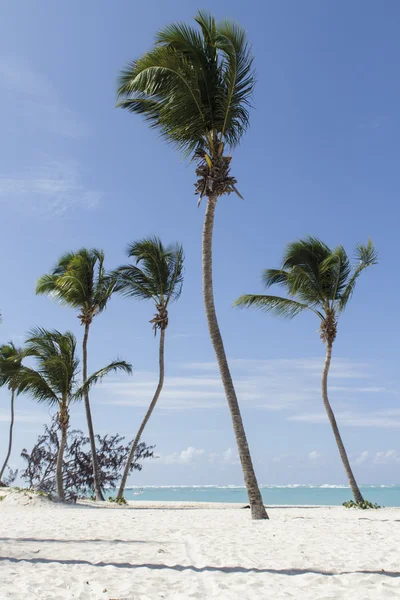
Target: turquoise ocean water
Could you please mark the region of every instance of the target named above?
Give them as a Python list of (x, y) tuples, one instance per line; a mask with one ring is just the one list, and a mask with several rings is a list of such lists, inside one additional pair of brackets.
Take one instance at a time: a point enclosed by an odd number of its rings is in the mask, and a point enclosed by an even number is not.
[[(125, 496), (126, 500), (157, 501), (214, 502), (228, 502), (247, 503), (247, 495), (244, 487), (226, 486), (168, 486), (163, 487), (130, 487), (126, 489)], [(260, 486), (265, 504), (270, 505), (340, 505), (345, 501), (352, 498), (351, 490), (347, 487), (326, 484), (320, 485)], [(400, 507), (400, 485), (364, 485), (360, 487), (362, 493), (365, 499), (383, 506), (395, 506)]]

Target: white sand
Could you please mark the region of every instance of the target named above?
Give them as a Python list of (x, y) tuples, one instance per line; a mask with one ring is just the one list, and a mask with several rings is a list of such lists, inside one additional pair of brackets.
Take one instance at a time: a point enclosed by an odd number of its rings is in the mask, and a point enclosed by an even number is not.
[(170, 504), (161, 508), (145, 508), (146, 503), (135, 503), (136, 508), (95, 508), (90, 505), (61, 506), (33, 499), (25, 504), (10, 497), (0, 503), (0, 600), (31, 600), (106, 600), (201, 599), (320, 600), (335, 599), (358, 600), (400, 599), (400, 509), (386, 509), (362, 512), (340, 508), (271, 508), (269, 521), (251, 522), (249, 511), (228, 505), (217, 508), (186, 508), (181, 504)]

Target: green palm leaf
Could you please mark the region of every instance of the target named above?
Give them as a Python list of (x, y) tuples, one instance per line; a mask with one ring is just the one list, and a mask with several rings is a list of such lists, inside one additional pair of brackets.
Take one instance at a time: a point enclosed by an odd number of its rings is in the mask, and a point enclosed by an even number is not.
[(329, 312), (336, 322), (337, 316), (345, 307), (354, 291), (356, 281), (362, 271), (366, 268), (377, 263), (378, 255), (371, 241), (366, 245), (357, 245), (356, 252), (357, 266), (353, 267), (343, 247), (339, 246), (332, 250), (317, 238), (309, 236), (290, 244), (286, 247), (283, 259), (282, 269), (267, 269), (263, 271), (262, 280), (266, 288), (276, 284), (286, 289), (289, 298), (261, 295), (248, 295), (242, 296), (235, 302), (235, 306), (255, 307), (278, 316), (292, 318), (305, 309), (313, 311), (323, 322)]
[(111, 276), (115, 282), (115, 290), (125, 296), (144, 300), (152, 298), (157, 305), (168, 306), (169, 302), (179, 299), (183, 283), (183, 268), (184, 256), (182, 246), (178, 244), (164, 246), (158, 237), (153, 236), (130, 244), (128, 248), (128, 255), (135, 260), (135, 264), (123, 265), (115, 270)]
[(154, 47), (142, 57), (131, 62), (122, 72), (119, 79), (118, 94), (119, 106), (133, 112), (140, 114), (171, 143), (188, 155), (200, 148), (206, 148), (214, 155), (216, 140), (223, 141), (231, 146), (237, 145), (248, 125), (250, 100), (255, 81), (252, 56), (247, 43), (245, 32), (236, 24), (229, 22), (216, 23), (213, 17), (207, 13), (199, 11), (195, 19), (201, 30), (181, 23), (168, 25), (157, 34)]
[(242, 295), (235, 301), (234, 306), (239, 307), (251, 307), (259, 309), (267, 313), (271, 313), (276, 316), (283, 317), (291, 319), (304, 310), (310, 309), (310, 307), (297, 301), (276, 296), (262, 295)]
[(104, 254), (101, 250), (83, 248), (76, 252), (69, 252), (61, 256), (57, 264), (51, 273), (40, 277), (36, 286), (36, 293), (49, 295), (63, 305), (68, 306), (80, 311), (82, 316), (90, 319), (104, 310), (114, 290), (114, 282), (108, 277), (104, 267)]
[(84, 397), (85, 392), (90, 390), (95, 384), (102, 380), (102, 378), (111, 372), (115, 372), (120, 371), (124, 372), (128, 374), (132, 374), (132, 365), (124, 361), (119, 361), (117, 360), (97, 371), (90, 376), (88, 378), (84, 384), (78, 388), (74, 394), (74, 399), (80, 399)]

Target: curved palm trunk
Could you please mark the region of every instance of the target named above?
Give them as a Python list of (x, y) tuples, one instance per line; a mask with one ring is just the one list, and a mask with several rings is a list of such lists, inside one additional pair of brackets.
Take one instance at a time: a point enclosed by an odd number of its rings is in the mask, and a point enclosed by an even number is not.
[(14, 408), (15, 392), (16, 391), (12, 390), (11, 395), (11, 419), (9, 431), (9, 440), (8, 449), (7, 453), (6, 458), (0, 472), (0, 483), (2, 479), (2, 478), (10, 457), (12, 448), (13, 433), (14, 419)]
[(363, 502), (363, 497), (359, 489), (353, 474), (347, 455), (339, 430), (334, 414), (329, 402), (327, 387), (328, 377), (332, 354), (332, 343), (327, 343), (326, 359), (325, 360), (322, 377), (322, 396), (324, 404), (330, 424), (331, 425), (339, 452), (341, 458), (346, 472), (353, 495), (356, 502)]
[(57, 457), (56, 470), (56, 479), (57, 495), (60, 500), (65, 501), (65, 496), (63, 482), (63, 459), (67, 438), (68, 420), (65, 419), (65, 415), (60, 415), (61, 439), (60, 443)]
[(132, 463), (134, 459), (135, 453), (146, 425), (155, 407), (163, 387), (164, 379), (164, 353), (165, 333), (165, 329), (160, 329), (159, 356), (159, 381), (154, 395), (150, 405), (132, 444), (124, 470), (117, 496), (117, 500), (122, 498)]
[(215, 352), (226, 397), (230, 411), (245, 482), (253, 519), (268, 519), (253, 466), (237, 398), (232, 380), (216, 315), (213, 292), (212, 267), (212, 241), (215, 209), (218, 197), (212, 195), (208, 198), (203, 231), (202, 251), (203, 287), (203, 293), (208, 326), (213, 347)]
[[(89, 393), (87, 389), (84, 394), (84, 400), (86, 416), (88, 427), (89, 437), (91, 449), (95, 496), (97, 500), (105, 500), (101, 488), (98, 467), (94, 433), (89, 398)], [(83, 362), (83, 383), (85, 383), (87, 379), (87, 344), (90, 324), (86, 323), (82, 346)]]

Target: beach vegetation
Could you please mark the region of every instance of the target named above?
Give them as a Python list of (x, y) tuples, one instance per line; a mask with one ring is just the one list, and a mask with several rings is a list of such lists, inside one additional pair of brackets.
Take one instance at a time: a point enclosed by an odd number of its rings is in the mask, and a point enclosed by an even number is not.
[(56, 417), (60, 432), (60, 437), (55, 468), (56, 489), (59, 500), (65, 500), (65, 495), (63, 475), (63, 463), (70, 417), (70, 408), (73, 402), (82, 400), (88, 390), (110, 372), (121, 371), (131, 374), (132, 370), (131, 364), (120, 360), (114, 361), (91, 375), (81, 386), (77, 382), (80, 364), (76, 349), (76, 337), (70, 332), (62, 333), (56, 330), (47, 330), (39, 327), (32, 330), (26, 342), (25, 356), (32, 358), (36, 363), (36, 369), (23, 365), (20, 370), (18, 377), (18, 391), (29, 393), (34, 400), (57, 409)]
[(217, 317), (214, 299), (212, 260), (212, 249), (215, 212), (218, 200), (233, 193), (242, 198), (237, 187), (237, 180), (230, 172), (232, 158), (228, 151), (238, 146), (249, 125), (249, 110), (255, 82), (252, 53), (244, 30), (237, 23), (230, 21), (216, 22), (211, 14), (200, 10), (195, 16), (195, 27), (182, 23), (169, 24), (157, 33), (154, 46), (140, 57), (131, 61), (120, 74), (118, 89), (118, 106), (127, 111), (140, 115), (169, 143), (197, 163), (195, 192), (198, 197), (198, 206), (205, 199), (206, 205), (202, 242), (203, 297), (210, 336), (215, 353), (231, 417), (253, 519), (268, 518), (262, 499), (251, 457), (249, 447)]
[(132, 443), (123, 472), (117, 496), (117, 501), (122, 498), (133, 460), (145, 427), (151, 416), (159, 398), (163, 387), (165, 369), (164, 360), (165, 337), (169, 319), (169, 305), (180, 298), (183, 284), (183, 273), (184, 255), (182, 246), (178, 243), (164, 246), (160, 238), (153, 236), (130, 244), (128, 248), (128, 257), (133, 259), (131, 263), (120, 266), (112, 274), (115, 291), (129, 298), (152, 301), (156, 309), (156, 313), (150, 322), (155, 336), (159, 333), (159, 379), (154, 395)]
[(287, 297), (270, 295), (250, 294), (243, 295), (235, 302), (235, 306), (255, 308), (278, 317), (292, 318), (305, 311), (312, 312), (318, 319), (320, 337), (326, 348), (326, 355), (322, 375), (322, 399), (353, 494), (355, 502), (359, 504), (364, 501), (351, 467), (333, 410), (328, 397), (328, 376), (331, 363), (333, 344), (337, 335), (339, 318), (352, 298), (358, 278), (364, 270), (377, 263), (378, 255), (371, 240), (365, 245), (359, 244), (355, 250), (355, 261), (353, 265), (342, 245), (331, 249), (319, 239), (310, 236), (289, 244), (285, 250), (282, 265), (279, 269), (267, 269), (263, 271), (262, 282), (268, 290), (273, 284), (283, 287), (287, 293)]
[[(94, 318), (104, 311), (113, 292), (113, 285), (107, 275), (104, 265), (104, 252), (100, 250), (83, 248), (75, 252), (68, 252), (62, 255), (51, 272), (39, 278), (36, 287), (36, 294), (45, 294), (56, 300), (61, 304), (78, 311), (78, 318), (84, 329), (82, 344), (82, 371), (83, 385), (87, 380), (88, 363), (87, 352), (89, 331)], [(100, 500), (104, 500), (99, 477), (96, 453), (95, 437), (89, 397), (89, 388), (87, 385), (84, 389), (84, 403), (92, 456), (92, 463), (96, 497)]]
[(14, 343), (11, 341), (0, 346), (0, 386), (7, 386), (10, 393), (10, 421), (7, 450), (5, 458), (0, 469), (0, 484), (3, 480), (3, 477), (11, 454), (13, 441), (13, 433), (15, 418), (15, 397), (18, 393), (18, 377), (22, 364), (24, 353), (23, 349), (16, 347)]

